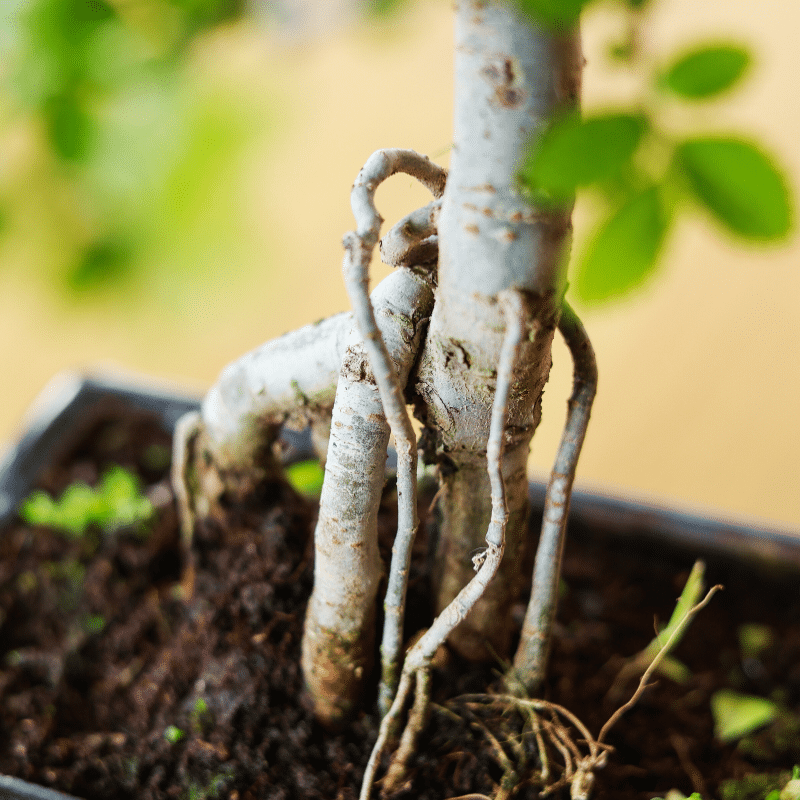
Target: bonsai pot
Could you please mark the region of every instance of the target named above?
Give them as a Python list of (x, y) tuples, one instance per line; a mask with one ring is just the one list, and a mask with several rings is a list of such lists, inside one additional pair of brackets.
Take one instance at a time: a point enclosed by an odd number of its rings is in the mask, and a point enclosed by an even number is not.
[[(661, 677), (609, 739), (614, 748), (612, 786), (598, 773), (598, 797), (647, 797), (673, 789), (745, 798), (747, 781), (763, 789), (800, 760), (800, 642), (800, 538), (791, 531), (577, 489), (572, 495), (562, 603), (547, 692), (552, 698), (573, 697), (572, 708), (595, 733), (609, 714), (607, 692), (624, 661), (652, 638), (653, 615), (665, 622), (691, 566), (700, 557), (706, 562), (708, 583), (722, 583), (726, 590), (699, 614), (675, 655), (688, 669), (685, 687)], [(226, 594), (233, 610), (212, 610), (215, 594), (193, 606), (185, 637), (215, 613), (239, 614), (214, 647), (230, 641), (246, 656), (220, 655), (168, 688), (163, 673), (190, 669), (149, 643), (103, 696), (113, 705), (129, 685), (141, 692), (160, 680), (163, 697), (143, 729), (158, 731), (144, 744), (174, 759), (174, 766), (154, 766), (143, 755), (124, 755), (125, 732), (95, 728), (79, 714), (90, 684), (77, 674), (104, 651), (103, 631), (85, 629), (63, 665), (50, 665), (14, 618), (22, 600), (0, 607), (0, 696), (7, 697), (6, 730), (0, 741), (0, 770), (15, 773), (0, 776), (0, 798), (55, 800), (73, 797), (243, 797), (350, 796), (364, 766), (357, 741), (374, 736), (376, 720), (368, 713), (357, 722), (350, 738), (335, 738), (290, 713), (288, 730), (264, 732), (265, 745), (246, 763), (244, 784), (228, 765), (241, 757), (236, 745), (216, 734), (217, 727), (239, 727), (252, 741), (256, 710), (266, 701), (246, 693), (229, 675), (270, 669), (270, 653), (291, 647), (293, 624), (278, 598), (299, 592), (301, 570), (308, 570), (308, 548), (303, 546), (295, 567), (277, 571), (276, 590), (259, 578)], [(52, 485), (54, 465), (80, 456), (86, 438), (99, 435), (109, 453), (123, 453), (159, 434), (162, 451), (179, 416), (199, 405), (198, 397), (109, 379), (69, 376), (51, 385), (33, 410), (25, 433), (0, 462), (0, 532), (12, 537), (19, 505), (38, 484)], [(470, 782), (488, 774), (497, 786), (502, 772), (496, 762), (484, 768), (457, 743), (452, 756), (440, 754), (452, 732), (438, 721), (421, 749), (417, 777), (426, 789), (395, 796), (445, 799), (477, 790)], [(176, 526), (170, 498), (162, 512), (172, 518), (156, 527), (148, 555), (141, 555), (132, 537), (121, 554), (108, 555), (99, 544), (101, 567), (86, 567), (83, 592), (93, 592), (98, 576), (112, 570), (174, 583), (176, 565), (163, 555)], [(708, 710), (709, 698), (720, 694), (720, 679), (730, 696), (761, 697), (780, 710), (762, 725), (731, 739)], [(168, 637), (162, 626), (179, 626), (168, 613), (181, 601), (153, 588), (147, 603), (168, 605), (166, 612), (132, 610), (129, 619), (102, 621), (117, 636)], [(348, 763), (319, 786), (306, 786), (304, 774), (286, 766), (295, 733), (314, 764), (324, 757)], [(274, 549), (279, 567), (285, 544), (277, 524), (291, 527), (311, 518), (272, 511), (259, 531), (258, 546)], [(0, 600), (5, 600), (12, 585), (39, 598), (34, 571), (0, 561)], [(281, 444), (287, 464), (312, 457), (310, 437), (285, 430)], [(479, 680), (492, 680), (491, 667), (469, 679), (453, 678), (448, 693), (481, 691)], [(534, 529), (541, 518), (546, 485), (535, 481), (529, 486)], [(652, 739), (649, 759), (672, 758), (664, 776), (657, 774), (636, 750), (645, 739)], [(42, 705), (45, 723), (24, 715), (66, 684), (68, 692)], [(123, 434), (108, 425), (131, 416), (148, 422)], [(29, 528), (17, 536), (16, 552), (38, 547)], [(613, 573), (618, 566), (642, 581), (626, 584)], [(68, 765), (73, 757), (87, 762), (77, 779)], [(218, 545), (201, 539), (198, 546), (220, 558)], [(110, 775), (128, 775), (117, 789), (108, 789)], [(280, 773), (289, 787), (281, 794), (274, 785)], [(151, 622), (137, 624), (135, 616), (153, 612)], [(240, 566), (254, 561), (251, 542)], [(77, 725), (76, 744), (69, 741), (68, 725)], [(483, 743), (477, 751), (491, 761), (491, 749)], [(203, 647), (187, 638), (185, 653)], [(535, 796), (533, 788), (522, 787), (518, 797)], [(436, 789), (439, 774), (449, 794)], [(623, 630), (611, 640), (612, 623)], [(602, 702), (587, 700), (590, 689)], [(410, 603), (418, 591), (411, 582)], [(241, 629), (250, 618), (253, 631)]]

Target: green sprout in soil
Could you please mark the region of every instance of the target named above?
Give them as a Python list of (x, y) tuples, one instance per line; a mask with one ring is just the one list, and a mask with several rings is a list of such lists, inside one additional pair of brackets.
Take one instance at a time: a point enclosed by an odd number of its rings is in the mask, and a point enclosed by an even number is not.
[(33, 492), (24, 502), (20, 510), (20, 516), (30, 524), (50, 527), (72, 538), (81, 538), (92, 526), (108, 532), (125, 527), (140, 525), (150, 519), (155, 511), (152, 503), (142, 494), (138, 480), (130, 471), (118, 466), (113, 466), (103, 474), (97, 487), (91, 487), (82, 482), (77, 482), (68, 487), (57, 501), (42, 491)]
[(99, 614), (90, 614), (85, 617), (82, 624), (83, 629), (86, 634), (93, 635), (101, 633), (105, 628), (107, 623), (105, 617)]
[(213, 715), (208, 706), (208, 704), (204, 698), (198, 697), (194, 704), (190, 716), (192, 729), (196, 732), (200, 733), (213, 725)]
[(704, 562), (700, 560), (695, 562), (667, 625), (660, 629), (656, 636), (643, 650), (625, 661), (609, 693), (611, 699), (622, 695), (629, 681), (645, 673), (660, 653), (661, 659), (656, 670), (662, 675), (679, 683), (684, 683), (690, 678), (690, 672), (686, 666), (664, 651), (664, 642), (671, 642), (669, 650), (674, 649), (680, 641), (686, 628), (684, 621), (687, 611), (696, 605), (704, 590)]
[(213, 800), (221, 794), (231, 777), (230, 771), (222, 771), (212, 775), (209, 780), (205, 785), (195, 782), (191, 782), (185, 795), (185, 800)]
[(164, 732), (164, 739), (171, 744), (176, 744), (184, 738), (186, 732), (174, 725), (169, 725)]
[(785, 770), (778, 773), (765, 773), (749, 774), (737, 780), (729, 780), (722, 783), (720, 787), (720, 795), (723, 800), (798, 800), (800, 796), (800, 767), (794, 766), (791, 774)]
[(774, 637), (772, 629), (768, 625), (753, 623), (749, 623), (739, 626), (737, 633), (742, 657), (746, 659), (757, 659), (774, 643)]

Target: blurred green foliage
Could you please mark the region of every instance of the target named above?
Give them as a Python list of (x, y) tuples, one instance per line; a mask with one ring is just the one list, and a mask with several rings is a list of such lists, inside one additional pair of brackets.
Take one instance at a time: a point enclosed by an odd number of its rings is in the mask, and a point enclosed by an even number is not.
[(722, 742), (734, 741), (772, 722), (778, 717), (780, 710), (777, 704), (765, 698), (738, 693), (727, 689), (720, 689), (711, 696), (710, 702), (715, 724), (715, 736)]
[(324, 477), (324, 471), (317, 460), (307, 460), (292, 464), (286, 468), (286, 476), (288, 481), (299, 493), (308, 497), (318, 497), (321, 491)]
[(167, 229), (178, 220), (186, 229), (192, 212), (202, 208), (222, 167), (229, 166), (245, 140), (245, 119), (232, 100), (199, 83), (189, 66), (198, 38), (235, 19), (243, 8), (240, 0), (5, 0), (4, 34), (0, 41), (0, 138), (22, 131), (30, 146), (15, 167), (0, 176), (0, 219), (6, 219), (6, 236), (26, 230), (26, 225), (12, 223), (24, 215), (37, 217), (36, 226), (43, 231), (36, 267), (47, 269), (48, 258), (55, 261), (56, 281), (76, 295), (133, 279), (145, 264), (158, 260), (165, 235), (180, 235), (181, 227)]
[[(571, 109), (553, 119), (529, 154), (520, 176), (533, 201), (548, 206), (571, 203), (577, 190), (590, 189), (604, 210), (603, 219), (578, 257), (573, 288), (580, 301), (590, 305), (624, 295), (642, 284), (656, 269), (665, 241), (679, 214), (696, 210), (707, 215), (721, 230), (745, 241), (763, 243), (783, 240), (792, 228), (791, 201), (786, 179), (772, 157), (760, 146), (735, 133), (704, 135), (672, 134), (666, 118), (677, 102), (685, 114), (698, 110), (702, 101), (713, 101), (739, 84), (752, 60), (747, 48), (735, 43), (708, 42), (674, 55), (663, 69), (652, 69), (641, 59), (638, 47), (645, 3), (629, 1), (617, 7), (627, 16), (628, 39), (612, 44), (608, 53), (617, 64), (645, 78), (643, 95), (630, 107), (582, 116)], [(573, 26), (586, 3), (578, 0), (517, 0), (538, 22), (559, 28)]]
[(750, 54), (741, 47), (729, 44), (716, 45), (710, 44), (693, 50), (678, 58), (663, 75), (661, 82), (665, 88), (686, 99), (704, 99), (722, 93), (738, 82), (751, 62)]
[(119, 528), (141, 524), (151, 518), (154, 513), (154, 507), (148, 499), (142, 495), (138, 480), (135, 475), (119, 466), (114, 466), (104, 473), (98, 485), (93, 488), (82, 482), (72, 483), (56, 501), (43, 491), (35, 491), (25, 500), (20, 509), (20, 516), (30, 524), (50, 527), (72, 538), (82, 538), (92, 526), (106, 532), (111, 532)]

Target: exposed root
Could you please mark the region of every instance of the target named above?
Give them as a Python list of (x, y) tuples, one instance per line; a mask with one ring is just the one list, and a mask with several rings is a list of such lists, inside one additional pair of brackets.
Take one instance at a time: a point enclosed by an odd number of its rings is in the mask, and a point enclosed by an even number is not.
[[(481, 721), (479, 726), (487, 736), (505, 777), (518, 780), (517, 786), (532, 784), (540, 787), (539, 795), (545, 797), (568, 785), (572, 800), (588, 800), (595, 777), (595, 772), (606, 764), (609, 752), (614, 749), (605, 742), (607, 735), (622, 716), (636, 704), (650, 684), (650, 678), (695, 616), (722, 587), (714, 585), (700, 602), (687, 609), (683, 608), (669, 635), (662, 643), (630, 699), (609, 718), (597, 736), (593, 736), (577, 716), (562, 706), (540, 699), (531, 699), (508, 694), (495, 695), (479, 694), (455, 698), (450, 705), (450, 710), (459, 703), (471, 712), (487, 709), (497, 710), (491, 720)], [(511, 741), (513, 737), (529, 742), (537, 754), (538, 768), (526, 769), (525, 754), (529, 748), (523, 747), (515, 762), (500, 744), (501, 740)], [(516, 727), (510, 725), (506, 715), (510, 709), (522, 716)], [(497, 798), (507, 798), (509, 789), (501, 784)], [(499, 737), (488, 728), (490, 724), (499, 725), (502, 732)]]
[(541, 532), (535, 560), (531, 596), (526, 612), (519, 646), (514, 659), (514, 668), (508, 677), (508, 688), (518, 694), (536, 694), (544, 678), (557, 606), (558, 588), (571, 492), (578, 460), (584, 440), (597, 387), (597, 366), (590, 340), (580, 320), (568, 304), (564, 301), (559, 329), (570, 351), (574, 365), (572, 393), (569, 400), (567, 419), (547, 489)]
[(547, 796), (568, 785), (572, 800), (587, 800), (594, 778), (594, 771), (605, 765), (610, 748), (594, 737), (576, 715), (563, 707), (545, 700), (519, 698), (512, 695), (468, 695), (454, 699), (453, 704), (462, 703), (472, 712), (491, 707), (501, 712), (493, 718), (501, 721), (503, 739), (510, 741), (512, 736), (506, 714), (511, 708), (521, 715), (521, 730), (512, 735), (523, 741), (532, 740), (539, 768), (527, 768), (527, 747), (519, 748), (522, 758), (517, 754), (513, 760), (503, 749), (497, 736), (490, 731), (488, 721), (480, 724), (491, 744), (505, 776), (500, 786), (500, 796), (509, 796), (512, 790), (530, 784), (540, 787), (540, 796)]
[[(358, 230), (345, 235), (346, 254), (343, 267), (345, 282), (357, 327), (362, 337), (372, 371), (379, 389), (385, 415), (394, 437), (398, 460), (397, 469), (398, 523), (384, 605), (385, 621), (382, 642), (382, 677), (379, 692), (379, 707), (382, 715), (388, 712), (399, 678), (405, 600), (412, 544), (418, 524), (416, 494), (417, 466), (417, 443), (398, 375), (376, 322), (368, 291), (368, 272), (373, 250), (378, 241), (382, 220), (374, 204), (374, 194), (378, 186), (391, 175), (401, 172), (414, 176), (430, 190), (436, 199), (441, 198), (446, 182), (446, 171), (423, 156), (411, 150), (390, 149), (378, 151), (369, 158), (357, 177), (351, 193), (351, 204)], [(435, 230), (434, 219), (438, 209), (437, 203), (412, 215), (413, 223), (404, 221), (390, 233), (390, 242), (399, 240), (399, 251), (407, 252), (419, 235), (429, 239)], [(404, 257), (390, 246), (393, 260), (400, 264)], [(425, 252), (435, 257), (436, 245), (434, 240)]]
[(402, 736), (400, 749), (389, 769), (394, 785), (404, 779), (408, 757), (420, 734), (427, 715), (430, 687), (429, 673), (433, 656), (452, 631), (466, 616), (483, 594), (487, 586), (496, 573), (502, 559), (506, 524), (508, 519), (501, 465), (508, 399), (514, 367), (525, 328), (525, 305), (522, 294), (510, 289), (499, 296), (506, 316), (506, 328), (497, 375), (497, 386), (493, 404), (487, 458), (491, 486), (492, 516), (486, 536), (487, 547), (477, 573), (433, 622), (431, 626), (408, 652), (393, 703), (382, 721), (378, 738), (371, 754), (362, 783), (360, 800), (369, 800), (381, 757), (392, 733), (397, 726), (408, 697), (415, 686), (418, 694)]
[(173, 437), (171, 480), (177, 505), (180, 528), (183, 563), (182, 569), (181, 592), (185, 600), (192, 597), (194, 590), (194, 567), (192, 541), (196, 518), (194, 507), (192, 480), (190, 474), (193, 462), (192, 454), (194, 446), (202, 427), (201, 415), (197, 412), (189, 412), (181, 417), (176, 424)]

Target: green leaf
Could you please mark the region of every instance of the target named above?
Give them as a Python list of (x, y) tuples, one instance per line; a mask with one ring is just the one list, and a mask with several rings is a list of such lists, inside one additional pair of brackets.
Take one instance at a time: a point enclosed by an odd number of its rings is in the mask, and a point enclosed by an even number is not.
[(44, 113), (49, 137), (56, 153), (63, 159), (67, 161), (79, 161), (85, 159), (89, 152), (93, 133), (93, 124), (91, 119), (82, 109), (73, 95), (66, 93), (52, 96), (45, 102)]
[(168, 725), (164, 732), (164, 739), (171, 744), (176, 744), (185, 737), (185, 732), (176, 726), (172, 725)]
[(299, 492), (307, 496), (318, 496), (321, 490), (324, 477), (324, 472), (317, 460), (307, 460), (290, 465), (286, 470), (287, 481)]
[(621, 207), (603, 224), (588, 248), (580, 264), (575, 285), (579, 299), (588, 304), (595, 304), (626, 293), (642, 283), (653, 271), (671, 219), (664, 208), (657, 188), (653, 187), (636, 196)]
[(647, 127), (647, 120), (640, 115), (621, 113), (601, 115), (581, 120), (578, 113), (571, 113), (558, 118), (544, 133), (529, 155), (522, 172), (522, 179), (533, 191), (538, 201), (565, 201), (571, 197), (576, 188), (613, 177), (630, 161)]
[(592, 0), (516, 0), (522, 10), (536, 21), (550, 28), (557, 30), (564, 30), (572, 28), (576, 25), (582, 10)]
[(779, 712), (778, 705), (768, 700), (760, 697), (740, 694), (732, 691), (723, 689), (714, 693), (711, 698), (711, 708), (715, 723), (715, 734), (720, 741), (725, 742), (734, 741), (745, 736), (775, 720)]
[(687, 141), (678, 146), (676, 153), (677, 163), (682, 170), (695, 197), (719, 222), (731, 232), (748, 239), (759, 240), (774, 240), (784, 237), (791, 229), (791, 214), (789, 193), (785, 178), (770, 158), (754, 145), (735, 138), (701, 138)]
[(66, 286), (76, 297), (104, 287), (119, 285), (128, 274), (130, 269), (130, 251), (122, 241), (112, 237), (102, 239), (90, 244), (69, 268), (65, 276)]
[(81, 482), (72, 483), (56, 502), (43, 492), (33, 492), (21, 506), (20, 516), (30, 524), (48, 526), (74, 537), (82, 537), (93, 524), (106, 531), (143, 522), (153, 516), (154, 508), (149, 500), (142, 495), (136, 477), (117, 465), (104, 473), (98, 486), (94, 489)]
[(764, 650), (768, 649), (774, 642), (774, 635), (772, 630), (768, 625), (756, 623), (744, 623), (737, 630), (738, 639), (741, 653), (744, 658), (759, 658)]
[(703, 99), (715, 96), (727, 90), (739, 80), (749, 65), (751, 60), (747, 49), (733, 45), (704, 45), (682, 56), (665, 73), (660, 80), (661, 84), (684, 99)]

